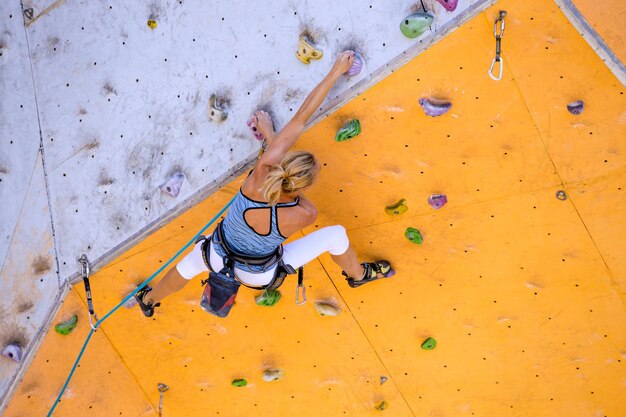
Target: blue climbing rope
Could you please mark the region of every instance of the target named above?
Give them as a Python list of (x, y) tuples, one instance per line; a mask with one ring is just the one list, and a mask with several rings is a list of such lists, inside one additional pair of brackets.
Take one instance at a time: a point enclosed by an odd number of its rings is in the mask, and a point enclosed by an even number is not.
[(228, 208), (233, 203), (235, 196), (194, 236), (194, 237), (171, 258), (132, 292), (125, 297), (122, 301), (104, 316), (98, 320), (90, 331), (68, 376), (59, 394), (47, 415), (47, 417), (51, 416), (65, 391), (73, 375), (76, 370), (81, 359), (92, 336), (96, 329), (110, 316), (135, 295), (138, 291), (142, 289), (178, 257), (183, 252), (196, 241), (196, 239), (218, 219)]

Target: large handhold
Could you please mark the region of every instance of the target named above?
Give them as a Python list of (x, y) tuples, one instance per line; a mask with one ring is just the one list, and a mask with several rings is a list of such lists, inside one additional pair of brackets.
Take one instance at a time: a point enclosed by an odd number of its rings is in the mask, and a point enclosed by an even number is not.
[(175, 198), (179, 195), (180, 190), (184, 181), (185, 177), (184, 173), (177, 171), (171, 176), (160, 186), (161, 191), (170, 195)]
[(362, 56), (357, 52), (355, 52), (353, 64), (352, 65), (345, 74), (349, 76), (353, 76), (358, 75), (361, 71), (363, 67), (364, 61)]
[(570, 113), (574, 115), (578, 115), (582, 113), (584, 109), (584, 102), (581, 100), (577, 100), (567, 105), (567, 108)]
[(405, 236), (407, 239), (413, 243), (421, 245), (423, 242), (423, 238), (419, 230), (415, 228), (409, 227), (408, 227), (405, 232)]
[(442, 194), (433, 194), (428, 197), (428, 202), (431, 207), (435, 209), (439, 209), (441, 208), (447, 203), (447, 199), (446, 195)]
[(456, 8), (458, 4), (458, 0), (437, 0), (446, 10), (450, 11), (454, 11)]
[(452, 104), (449, 102), (441, 100), (424, 98), (420, 98), (418, 101), (423, 110), (427, 116), (435, 117), (440, 116), (448, 112)]
[(302, 62), (309, 65), (311, 60), (317, 60), (323, 58), (323, 52), (315, 47), (310, 39), (306, 36), (301, 36), (299, 40), (299, 45), (297, 50), (296, 55)]
[(434, 19), (434, 15), (428, 12), (417, 12), (408, 16), (401, 22), (400, 27), (401, 30), (404, 35), (409, 38), (415, 38), (423, 34), (426, 29), (433, 23)]
[(22, 355), (22, 351), (21, 347), (17, 344), (13, 343), (14, 344), (9, 344), (5, 346), (1, 352), (2, 355), (18, 363), (21, 363)]
[(71, 333), (75, 328), (77, 325), (78, 321), (78, 317), (75, 313), (71, 318), (63, 322), (59, 323), (55, 325), (55, 331), (59, 334), (63, 335), (67, 335)]
[(334, 139), (338, 142), (346, 141), (353, 138), (361, 133), (361, 127), (360, 123), (358, 119), (353, 119), (338, 130)]
[(225, 108), (225, 104), (222, 99), (218, 98), (216, 94), (212, 94), (209, 99), (208, 108), (208, 116), (211, 121), (220, 122), (227, 120), (228, 114)]
[(399, 215), (405, 213), (408, 209), (407, 203), (405, 199), (402, 199), (396, 203), (393, 204), (385, 207), (385, 211), (388, 215), (393, 216)]

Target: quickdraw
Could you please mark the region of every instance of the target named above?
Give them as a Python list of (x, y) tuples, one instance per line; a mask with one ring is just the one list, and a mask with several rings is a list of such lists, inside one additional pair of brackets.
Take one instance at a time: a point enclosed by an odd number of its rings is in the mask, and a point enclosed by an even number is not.
[[(488, 72), (489, 76), (494, 80), (498, 81), (502, 78), (503, 70), (504, 60), (501, 56), (501, 40), (504, 33), (505, 25), (504, 17), (506, 16), (507, 12), (503, 10), (501, 10), (497, 19), (495, 20), (493, 33), (496, 40), (496, 51), (495, 56), (491, 64), (490, 68)], [(494, 67), (497, 61), (499, 64), (499, 73), (497, 77), (493, 74)], [(498, 31), (498, 25), (500, 30)]]
[[(299, 267), (298, 270), (298, 283), (296, 289), (296, 305), (301, 305), (305, 304), (307, 300), (306, 295), (306, 288), (303, 284), (303, 267)], [(302, 297), (299, 296), (301, 295)]]
[(86, 254), (82, 254), (77, 260), (81, 265), (81, 273), (82, 275), (86, 293), (87, 305), (88, 305), (90, 325), (95, 332), (97, 329), (94, 324), (99, 321), (98, 317), (94, 310), (92, 297), (90, 287), (89, 277), (90, 271), (90, 267), (88, 259)]

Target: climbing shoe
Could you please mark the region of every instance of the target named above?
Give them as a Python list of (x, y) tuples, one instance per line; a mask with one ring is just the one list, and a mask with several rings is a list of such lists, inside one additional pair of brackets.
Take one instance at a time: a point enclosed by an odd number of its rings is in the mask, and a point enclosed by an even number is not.
[(147, 286), (135, 293), (134, 297), (139, 305), (141, 309), (143, 314), (147, 317), (153, 317), (155, 307), (158, 307), (162, 304), (159, 302), (155, 304), (149, 303), (144, 302), (145, 295), (153, 289), (149, 286)]
[[(362, 264), (365, 269), (363, 279), (357, 280), (348, 276), (343, 270), (342, 273), (345, 277), (350, 287), (355, 288), (364, 284), (371, 282), (380, 278), (387, 278), (395, 275), (395, 272), (388, 261), (382, 260), (383, 261), (371, 262), (365, 262)], [(383, 275), (379, 278), (378, 274)]]

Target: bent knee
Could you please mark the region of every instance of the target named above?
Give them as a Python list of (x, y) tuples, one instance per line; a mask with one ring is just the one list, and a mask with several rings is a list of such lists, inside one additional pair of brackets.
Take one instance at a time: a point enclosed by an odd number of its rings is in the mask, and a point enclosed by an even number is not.
[(348, 250), (350, 244), (345, 227), (341, 225), (336, 225), (327, 227), (331, 236), (328, 241), (332, 242), (329, 251), (330, 255), (340, 255), (344, 253)]

